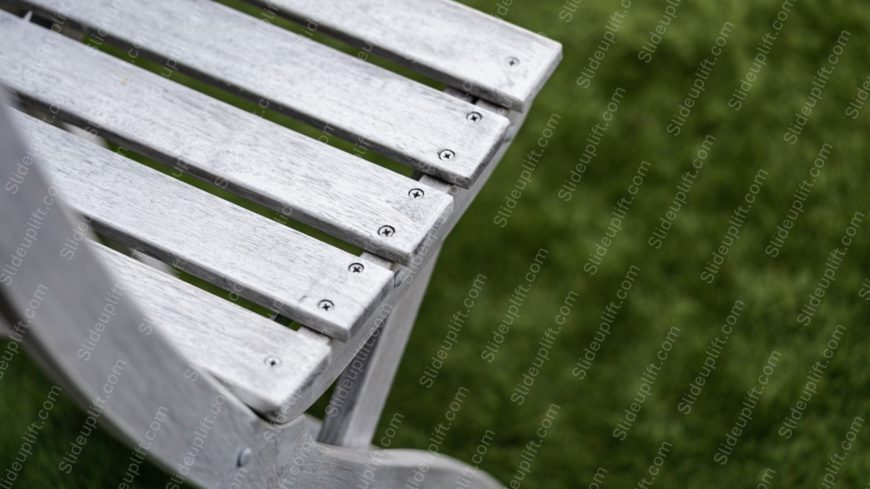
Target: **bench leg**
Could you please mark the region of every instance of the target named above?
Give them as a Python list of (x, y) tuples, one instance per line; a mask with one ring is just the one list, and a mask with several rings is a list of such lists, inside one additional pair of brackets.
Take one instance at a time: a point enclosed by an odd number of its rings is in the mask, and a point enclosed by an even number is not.
[(418, 273), (405, 296), (395, 307), (379, 333), (372, 337), (361, 350), (340, 377), (330, 402), (318, 439), (322, 443), (346, 447), (369, 448), (407, 342), (425, 293), (440, 250), (440, 243), (428, 261)]

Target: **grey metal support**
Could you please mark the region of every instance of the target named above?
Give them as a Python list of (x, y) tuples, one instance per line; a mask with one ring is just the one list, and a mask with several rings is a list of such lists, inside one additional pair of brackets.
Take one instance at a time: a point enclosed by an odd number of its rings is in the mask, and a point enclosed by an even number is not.
[(420, 269), (402, 300), (398, 303), (383, 326), (370, 338), (338, 380), (319, 434), (318, 441), (339, 446), (364, 448), (369, 447), (378, 423), (429, 282), (440, 250), (440, 242), (438, 248), (433, 250), (429, 259)]

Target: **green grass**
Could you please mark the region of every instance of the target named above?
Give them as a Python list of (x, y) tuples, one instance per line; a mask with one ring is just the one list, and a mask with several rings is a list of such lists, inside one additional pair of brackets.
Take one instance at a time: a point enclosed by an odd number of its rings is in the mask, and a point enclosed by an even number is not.
[[(606, 487), (634, 487), (645, 475), (663, 441), (673, 445), (655, 482), (657, 487), (755, 487), (764, 468), (776, 471), (771, 487), (815, 487), (821, 483), (829, 457), (837, 451), (855, 416), (870, 417), (870, 345), (866, 337), (870, 303), (858, 294), (870, 277), (867, 222), (861, 227), (810, 325), (799, 325), (797, 317), (856, 210), (868, 213), (868, 111), (852, 121), (843, 112), (868, 74), (870, 4), (838, 0), (797, 2), (741, 112), (726, 105), (750, 65), (757, 45), (780, 6), (780, 0), (684, 2), (650, 64), (641, 63), (636, 55), (665, 9), (665, 1), (635, 2), (588, 89), (578, 87), (575, 81), (600, 40), (615, 2), (582, 1), (571, 24), (558, 19), (563, 1), (513, 2), (505, 19), (563, 42), (565, 60), (536, 102), (520, 135), (488, 184), (447, 241), (383, 417), (405, 415), (392, 446), (422, 448), (460, 385), (470, 393), (440, 450), (467, 461), (487, 429), (495, 435), (481, 466), (507, 484), (516, 473), (524, 449), (551, 403), (561, 408), (521, 487), (586, 488), (597, 469), (606, 469)], [(131, 452), (102, 432), (90, 439), (71, 476), (58, 472), (57, 465), (85, 419), (67, 400), (54, 410), (17, 484), (23, 488), (117, 487)], [(0, 378), (0, 471), (17, 452), (25, 425), (33, 420), (50, 384), (23, 355)], [(854, 34), (797, 144), (787, 144), (782, 137), (809, 93), (812, 79), (844, 28)], [(680, 136), (671, 136), (664, 130), (679, 102), (687, 96), (694, 74), (726, 20), (735, 27)], [(594, 277), (582, 269), (588, 255), (606, 231), (612, 205), (623, 195), (641, 161), (653, 163), (620, 231)], [(811, 367), (838, 323), (848, 328), (792, 438), (779, 436), (780, 425), (798, 399)], [(560, 200), (557, 192), (584, 150), (585, 140), (618, 86), (626, 95), (570, 203)], [(747, 304), (690, 414), (679, 413), (676, 405), (704, 363), (705, 350), (738, 298)], [(677, 182), (708, 133), (717, 140), (660, 250), (646, 244), (674, 197)], [(763, 252), (792, 202), (794, 192), (825, 142), (834, 148), (777, 259)], [(713, 285), (702, 282), (699, 276), (760, 168), (768, 176)], [(573, 289), (578, 298), (525, 404), (512, 403), (511, 392), (531, 364), (544, 330), (552, 325), (565, 296)], [(641, 268), (636, 281), (584, 381), (571, 374), (630, 265)], [(540, 247), (550, 251), (494, 363), (486, 363), (480, 355)], [(783, 354), (725, 467), (713, 461), (714, 454), (737, 419), (744, 399), (773, 349)], [(424, 388), (418, 382), (478, 273), (487, 280), (432, 388)], [(546, 152), (505, 228), (494, 225), (493, 218), (519, 177), (524, 155), (535, 147), (553, 113), (560, 117)], [(625, 441), (611, 435), (671, 327), (681, 329)], [(838, 488), (865, 488), (870, 481), (870, 428), (860, 430), (837, 476)], [(169, 477), (145, 466), (136, 487), (162, 487)], [(467, 2), (489, 14), (497, 2), (478, 0)]]

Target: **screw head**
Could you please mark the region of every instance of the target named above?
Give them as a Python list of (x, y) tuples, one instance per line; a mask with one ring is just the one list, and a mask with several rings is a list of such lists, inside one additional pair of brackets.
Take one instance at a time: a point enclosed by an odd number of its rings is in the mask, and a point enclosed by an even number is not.
[(422, 189), (418, 188), (414, 188), (408, 191), (408, 193), (410, 197), (414, 199), (418, 199), (422, 198), (425, 194), (425, 193)]
[(455, 152), (451, 150), (447, 149), (446, 149), (439, 152), (439, 158), (442, 160), (448, 161), (454, 159), (455, 157)]
[(377, 234), (383, 237), (390, 237), (395, 234), (395, 228), (389, 225), (385, 225), (380, 227)]
[(350, 264), (348, 268), (348, 270), (352, 273), (358, 274), (363, 272), (365, 268), (363, 264), (358, 262), (353, 262), (355, 263)]
[(323, 311), (329, 311), (334, 308), (334, 303), (330, 300), (326, 299), (322, 299), (324, 300), (319, 301), (318, 306), (319, 309)]
[(471, 122), (475, 123), (481, 120), (483, 117), (481, 113), (474, 111), (467, 113), (466, 119)]
[(280, 358), (273, 356), (269, 356), (265, 358), (264, 362), (267, 366), (271, 367), (275, 367), (280, 366), (281, 362)]
[(518, 58), (511, 56), (506, 59), (508, 66), (513, 67), (517, 66), (520, 62)]
[(241, 468), (248, 464), (252, 457), (252, 452), (250, 448), (243, 448), (239, 454), (237, 460), (237, 467)]

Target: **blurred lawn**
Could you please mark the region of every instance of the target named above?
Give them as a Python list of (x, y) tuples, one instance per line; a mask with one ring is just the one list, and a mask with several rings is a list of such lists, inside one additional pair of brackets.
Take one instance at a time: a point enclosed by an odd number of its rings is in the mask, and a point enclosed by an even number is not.
[[(638, 52), (666, 8), (666, 1), (634, 2), (589, 88), (579, 88), (575, 81), (603, 36), (605, 23), (618, 2), (581, 1), (570, 24), (559, 19), (563, 1), (467, 1), (489, 14), (502, 4), (507, 20), (563, 42), (565, 59), (537, 101), (510, 152), (446, 244), (383, 418), (405, 415), (392, 446), (422, 448), (460, 385), (471, 391), (441, 451), (468, 461), (485, 430), (493, 430), (495, 439), (481, 466), (506, 483), (516, 474), (523, 450), (552, 402), (562, 409), (521, 487), (586, 488), (598, 469), (606, 469), (606, 487), (633, 487), (645, 476), (662, 441), (673, 444), (655, 483), (659, 487), (755, 487), (763, 469), (776, 471), (771, 487), (813, 487), (821, 484), (829, 457), (837, 451), (854, 417), (870, 415), (870, 343), (866, 340), (870, 303), (858, 296), (861, 285), (870, 279), (870, 258), (865, 221), (810, 326), (799, 325), (796, 315), (824, 274), (825, 263), (856, 211), (868, 212), (868, 111), (855, 120), (845, 117), (845, 109), (870, 71), (870, 4), (862, 2), (798, 0), (741, 112), (726, 105), (750, 65), (755, 49), (780, 7), (780, 0), (684, 2), (649, 65), (638, 61)], [(91, 439), (70, 477), (56, 468), (85, 418), (66, 401), (55, 410), (17, 486), (24, 488), (117, 487), (131, 452), (103, 433)], [(32, 420), (50, 385), (24, 357), (17, 359), (0, 383), (0, 463), (15, 456), (26, 423)], [(585, 380), (578, 380), (571, 373), (630, 264), (640, 268), (639, 276)], [(823, 66), (842, 29), (854, 34), (796, 146), (784, 143), (783, 135), (808, 95), (815, 72)], [(694, 74), (726, 20), (735, 28), (680, 136), (670, 136), (665, 129), (678, 104), (688, 95)], [(747, 305), (690, 415), (678, 413), (676, 405), (703, 365), (706, 348), (738, 298)], [(662, 248), (652, 250), (646, 242), (673, 200), (678, 181), (708, 133), (718, 138)], [(583, 272), (583, 263), (606, 231), (612, 209), (644, 159), (653, 165), (596, 276)], [(539, 341), (571, 289), (580, 295), (526, 402), (519, 407), (509, 396), (533, 360)], [(494, 363), (486, 363), (479, 356), (540, 247), (550, 252)], [(556, 193), (584, 150), (585, 141), (617, 86), (626, 94), (571, 202), (562, 202)], [(763, 252), (824, 142), (834, 148), (779, 256), (773, 260)], [(837, 323), (848, 328), (791, 440), (777, 433)], [(701, 282), (700, 275), (760, 168), (769, 175), (713, 285)], [(726, 466), (712, 460), (773, 349), (783, 355)], [(486, 283), (432, 388), (417, 383), (478, 274), (486, 275)], [(552, 139), (506, 227), (497, 227), (492, 220), (520, 175), (524, 155), (534, 149), (552, 114), (560, 116)], [(676, 325), (681, 332), (624, 442), (611, 435), (636, 393), (668, 330)], [(838, 488), (865, 488), (870, 482), (870, 428), (863, 427), (837, 474)], [(144, 468), (136, 487), (162, 487), (168, 478), (153, 468)]]

